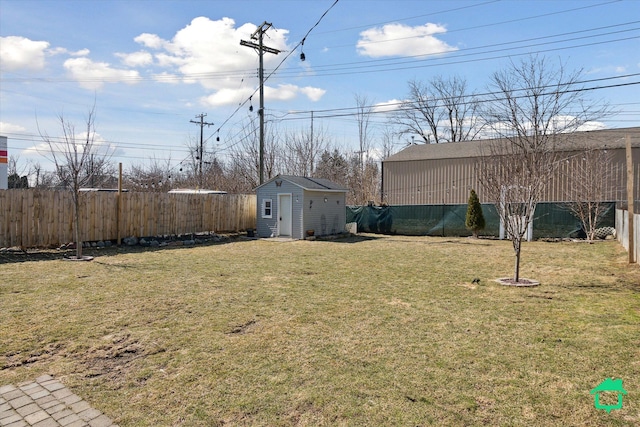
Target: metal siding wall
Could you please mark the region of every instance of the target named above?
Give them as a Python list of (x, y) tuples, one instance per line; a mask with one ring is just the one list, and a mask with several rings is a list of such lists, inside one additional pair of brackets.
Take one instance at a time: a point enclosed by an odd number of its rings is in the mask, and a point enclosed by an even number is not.
[[(418, 205), (467, 204), (469, 190), (473, 188), (478, 193), (481, 203), (490, 202), (484, 198), (476, 166), (476, 158), (461, 158), (456, 159), (422, 160), (384, 163), (384, 189), (385, 201), (390, 205)], [(563, 202), (565, 197), (572, 178), (571, 171), (582, 158), (576, 153), (567, 153), (559, 171), (548, 184), (547, 190), (542, 202)], [(611, 177), (604, 199), (611, 201), (626, 200), (626, 173), (624, 149), (611, 149), (613, 157), (612, 162)], [(633, 161), (637, 168), (635, 175), (635, 199), (640, 201), (640, 149), (636, 147), (633, 150)]]

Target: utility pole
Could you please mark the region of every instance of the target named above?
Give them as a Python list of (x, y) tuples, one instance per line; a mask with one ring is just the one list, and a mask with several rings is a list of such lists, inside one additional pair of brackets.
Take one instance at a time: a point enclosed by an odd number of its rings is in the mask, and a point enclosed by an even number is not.
[(263, 45), (263, 37), (265, 33), (273, 24), (265, 22), (251, 35), (251, 40), (258, 40), (258, 44), (250, 41), (241, 40), (240, 45), (257, 49), (259, 56), (259, 75), (260, 87), (259, 91), (260, 99), (260, 107), (258, 112), (260, 120), (260, 143), (259, 152), (260, 162), (259, 166), (260, 184), (263, 184), (264, 180), (264, 73), (263, 58), (264, 52), (272, 53), (277, 55), (281, 51)]
[(199, 121), (190, 120), (191, 123), (200, 124), (200, 136), (199, 157), (198, 155), (199, 163), (199, 175), (198, 184), (199, 188), (202, 188), (202, 178), (203, 156), (203, 129), (205, 125), (210, 126), (215, 125), (212, 123), (204, 122), (204, 118), (207, 114), (202, 113), (194, 117), (201, 119)]

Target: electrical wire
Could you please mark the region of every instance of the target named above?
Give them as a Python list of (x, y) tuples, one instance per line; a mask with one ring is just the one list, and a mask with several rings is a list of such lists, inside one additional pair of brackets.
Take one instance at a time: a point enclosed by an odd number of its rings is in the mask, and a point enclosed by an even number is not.
[[(613, 27), (613, 25), (577, 31), (568, 33), (564, 33), (496, 44), (458, 50), (458, 52), (467, 52), (473, 50), (485, 49), (493, 47), (517, 44), (532, 41), (548, 39), (562, 36), (578, 34), (596, 31)], [(490, 24), (485, 24), (477, 26), (450, 30), (447, 32), (462, 31), (472, 29), (522, 21), (523, 20), (532, 19), (569, 12), (572, 11), (616, 3), (616, 0), (592, 5), (545, 14), (511, 20)], [(314, 26), (313, 25), (299, 43), (286, 56), (275, 69), (267, 75), (267, 79), (276, 77), (276, 73), (293, 52), (304, 43), (306, 38), (320, 23), (325, 16), (339, 1), (335, 0), (335, 2), (327, 9)], [(513, 49), (522, 49), (526, 47), (537, 46), (541, 46), (591, 38), (599, 37), (637, 30), (639, 28), (633, 28), (600, 34), (555, 41), (548, 43), (540, 43), (532, 45), (514, 47)], [(349, 110), (353, 110), (355, 107), (342, 109), (326, 109), (326, 116), (315, 116), (314, 119), (333, 119), (338, 120), (345, 119), (354, 115), (356, 113), (348, 113)], [(180, 76), (175, 77), (182, 79), (186, 77), (202, 79), (207, 78), (227, 78), (230, 76), (235, 76), (234, 72), (224, 72), (191, 74), (180, 77)], [(557, 48), (538, 52), (543, 52), (589, 46), (601, 44), (635, 39), (639, 37), (630, 37), (610, 40), (580, 45)], [(508, 54), (501, 56), (496, 56), (488, 58), (481, 58), (472, 60), (441, 63), (436, 65), (446, 65), (464, 63), (516, 56), (518, 54)], [(586, 91), (635, 85), (640, 82), (631, 82), (623, 84), (586, 88), (581, 90)], [(223, 126), (225, 126), (248, 101), (248, 99), (241, 103), (238, 107), (209, 138), (220, 131)], [(432, 14), (447, 12), (467, 8), (486, 5), (497, 2), (496, 0), (449, 10), (447, 11), (435, 12)], [(362, 72), (378, 72), (381, 70), (373, 70), (359, 71), (359, 68), (353, 67), (344, 69), (348, 70), (352, 70), (352, 74), (358, 74)], [(332, 67), (363, 63), (356, 63), (336, 64), (314, 67), (314, 69), (322, 67)], [(294, 120), (302, 120), (307, 118), (299, 118), (293, 117), (286, 119), (282, 119), (279, 121)], [(627, 23), (617, 24), (616, 26), (635, 24), (640, 21), (632, 21)], [(37, 79), (28, 81), (40, 81), (55, 82), (58, 80)], [(132, 143), (120, 142), (124, 145), (129, 144), (131, 148), (135, 148), (138, 144)], [(334, 73), (320, 75), (325, 76), (341, 75), (349, 73)], [(280, 72), (277, 76), (283, 78), (288, 75), (287, 72)], [(230, 139), (232, 140), (245, 130), (243, 128)], [(498, 51), (481, 52), (472, 55), (480, 55)], [(381, 71), (391, 71), (399, 69), (397, 67), (392, 69), (386, 69)], [(19, 81), (8, 79), (0, 79), (0, 81)], [(626, 77), (624, 75), (619, 77), (610, 77), (609, 79)], [(294, 114), (299, 114), (310, 113), (302, 111)], [(335, 114), (330, 113), (340, 111), (345, 113)], [(371, 63), (376, 63), (373, 61), (388, 61), (386, 60), (372, 60)], [(97, 79), (94, 81), (109, 81), (102, 79)], [(321, 32), (317, 34), (326, 34), (331, 32)], [(3, 92), (10, 92), (4, 89), (0, 89)], [(79, 80), (68, 80), (76, 82)], [(413, 68), (423, 68), (421, 67), (410, 67)], [(250, 71), (244, 70), (247, 74)], [(429, 60), (434, 60), (438, 58), (433, 58)], [(402, 69), (407, 69), (407, 67), (402, 67)], [(420, 17), (429, 15), (420, 15)], [(525, 54), (531, 54), (530, 51)], [(345, 30), (333, 30), (336, 31), (341, 31)], [(372, 112), (376, 114), (379, 112)], [(243, 70), (237, 70), (239, 72)]]

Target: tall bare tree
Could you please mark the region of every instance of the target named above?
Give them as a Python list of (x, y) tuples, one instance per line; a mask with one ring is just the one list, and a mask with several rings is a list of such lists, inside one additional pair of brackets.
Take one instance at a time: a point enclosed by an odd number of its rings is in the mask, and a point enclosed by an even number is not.
[(282, 168), (285, 173), (294, 175), (305, 176), (314, 176), (317, 165), (321, 155), (329, 147), (329, 141), (325, 129), (317, 126), (314, 129), (313, 125), (308, 129), (304, 129), (298, 132), (288, 132), (285, 137), (284, 148), (281, 152), (283, 157)]
[(587, 103), (579, 89), (580, 71), (568, 72), (562, 64), (555, 66), (544, 58), (534, 56), (517, 63), (512, 62), (507, 69), (494, 73), (491, 78), (489, 99), (482, 105), (482, 117), (486, 124), (499, 138), (481, 148), (480, 178), (485, 200), (495, 204), (507, 236), (511, 240), (515, 256), (515, 263), (513, 279), (517, 284), (520, 278), (520, 259), (522, 244), (528, 229), (533, 220), (536, 206), (543, 197), (558, 167), (558, 148), (564, 143), (566, 134), (574, 131), (585, 122), (601, 118), (608, 108)]
[(92, 162), (104, 165), (107, 160), (111, 156), (112, 152), (109, 148), (96, 143), (95, 116), (95, 103), (85, 118), (85, 127), (83, 132), (78, 133), (74, 124), (66, 119), (62, 114), (58, 115), (58, 120), (62, 134), (58, 137), (50, 137), (46, 131), (41, 131), (38, 124), (38, 129), (41, 139), (48, 145), (48, 151), (55, 166), (55, 171), (60, 181), (71, 191), (74, 208), (74, 216), (76, 251), (76, 259), (83, 259), (82, 252), (83, 241), (81, 232), (82, 228), (80, 212), (83, 205), (83, 193), (79, 190), (88, 185), (95, 178), (94, 174), (97, 169), (88, 167)]
[(380, 133), (381, 144), (382, 158), (384, 159), (394, 154), (397, 150), (398, 145), (396, 132), (388, 125), (383, 127)]
[(415, 80), (409, 81), (409, 94), (407, 98), (393, 116), (393, 121), (399, 128), (399, 135), (417, 135), (422, 138), (424, 143), (437, 143), (465, 141), (475, 139), (481, 129), (481, 123), (477, 115), (478, 105), (473, 95), (468, 93), (466, 80), (460, 77), (454, 76), (449, 78), (437, 77), (426, 83)]
[[(260, 181), (259, 172), (260, 168), (259, 161), (259, 129), (258, 124), (255, 118), (251, 118), (248, 122), (244, 124), (242, 132), (235, 139), (229, 142), (231, 147), (229, 151), (231, 158), (228, 167), (229, 180), (235, 182), (235, 186), (232, 190), (236, 192), (250, 192), (258, 186)], [(276, 134), (272, 126), (267, 125), (265, 129), (264, 150), (264, 177), (265, 181), (274, 177), (280, 169), (278, 161), (281, 157), (279, 151)]]
[(373, 157), (373, 145), (371, 135), (371, 114), (373, 109), (370, 101), (367, 96), (355, 94), (356, 109), (356, 113), (355, 117), (358, 128), (358, 150), (355, 152), (351, 162), (350, 186), (352, 198), (351, 202), (355, 204), (363, 204), (377, 199), (379, 176), (377, 162)]

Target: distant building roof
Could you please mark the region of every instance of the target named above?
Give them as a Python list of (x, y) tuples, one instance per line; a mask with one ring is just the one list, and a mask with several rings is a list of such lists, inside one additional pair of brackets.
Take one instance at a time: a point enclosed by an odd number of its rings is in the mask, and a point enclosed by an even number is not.
[(202, 189), (173, 189), (167, 192), (170, 194), (227, 194), (227, 192), (225, 191), (214, 190)]
[[(393, 155), (383, 160), (385, 162), (395, 162), (434, 159), (463, 158), (482, 156), (483, 148), (489, 153), (488, 147), (497, 143), (508, 144), (508, 139), (497, 139), (477, 140), (451, 143), (431, 144), (420, 144), (412, 145)], [(625, 144), (625, 136), (630, 134), (632, 147), (640, 147), (640, 127), (611, 129), (569, 133), (556, 135), (564, 140), (559, 143), (560, 151), (574, 151), (589, 147), (616, 148), (623, 148)]]
[(348, 189), (327, 179), (288, 175), (278, 175), (256, 188), (259, 188), (267, 184), (277, 180), (285, 180), (297, 186), (309, 191), (330, 191), (347, 192)]

